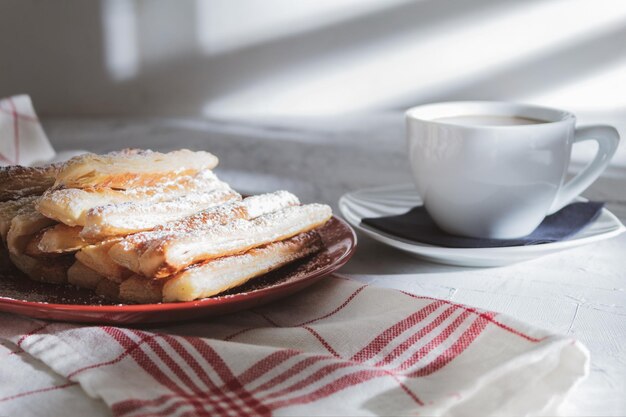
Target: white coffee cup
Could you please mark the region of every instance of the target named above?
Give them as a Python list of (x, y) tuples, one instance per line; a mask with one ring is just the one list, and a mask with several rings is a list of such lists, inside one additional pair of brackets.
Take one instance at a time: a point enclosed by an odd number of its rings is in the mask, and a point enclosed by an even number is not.
[[(530, 234), (546, 216), (559, 210), (570, 202), (593, 182), (607, 166), (618, 146), (619, 136), (614, 127), (597, 125), (575, 128), (576, 119), (573, 114), (565, 111), (517, 103), (472, 101), (430, 104), (411, 108), (406, 113), (408, 147), (410, 163), (414, 179), (427, 211), (439, 227), (449, 233), (462, 236), (501, 239), (517, 238)], [(573, 143), (594, 139), (598, 144), (597, 154), (591, 163), (571, 180), (566, 179)], [(527, 119), (530, 124), (520, 124)]]

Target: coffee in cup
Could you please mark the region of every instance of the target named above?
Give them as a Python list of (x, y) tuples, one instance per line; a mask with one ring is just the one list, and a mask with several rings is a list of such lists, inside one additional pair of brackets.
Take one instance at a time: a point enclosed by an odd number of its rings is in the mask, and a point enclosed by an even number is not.
[(480, 126), (508, 126), (523, 125), (547, 123), (547, 121), (517, 116), (478, 115), (462, 115), (460, 116), (442, 117), (435, 120), (441, 123), (445, 123), (461, 125)]

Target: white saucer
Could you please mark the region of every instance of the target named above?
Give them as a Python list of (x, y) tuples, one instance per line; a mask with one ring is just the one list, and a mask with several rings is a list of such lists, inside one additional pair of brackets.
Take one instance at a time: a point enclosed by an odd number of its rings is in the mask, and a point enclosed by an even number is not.
[[(374, 239), (432, 262), (451, 265), (477, 267), (501, 266), (531, 259), (552, 253), (617, 236), (626, 230), (616, 216), (606, 209), (602, 209), (601, 213), (595, 221), (569, 239), (557, 242), (534, 245), (496, 248), (450, 248), (430, 245), (407, 240), (378, 230), (361, 223), (362, 218), (387, 216), (401, 214), (423, 202), (412, 184), (394, 185), (360, 190), (344, 194), (339, 201), (339, 208), (346, 220), (357, 229)], [(581, 197), (576, 201), (586, 201)]]

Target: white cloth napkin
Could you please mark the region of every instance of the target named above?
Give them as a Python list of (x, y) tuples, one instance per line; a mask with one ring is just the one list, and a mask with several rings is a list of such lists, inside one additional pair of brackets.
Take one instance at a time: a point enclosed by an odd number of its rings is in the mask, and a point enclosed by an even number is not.
[(0, 387), (0, 415), (101, 415), (104, 403), (115, 416), (204, 416), (257, 415), (261, 416), (374, 415), (552, 415), (569, 390), (588, 373), (588, 352), (578, 341), (524, 325), (504, 316), (454, 303), (365, 285), (334, 275), (319, 284), (296, 295), (263, 307), (230, 315), (154, 329), (83, 326), (34, 320), (5, 314), (0, 316), (0, 339), (4, 339), (7, 353), (0, 356), (0, 372), (4, 373)]
[(31, 165), (40, 164), (51, 160), (55, 157), (55, 153), (38, 119), (29, 96), (25, 95), (19, 95), (0, 100), (0, 166), (9, 165)]

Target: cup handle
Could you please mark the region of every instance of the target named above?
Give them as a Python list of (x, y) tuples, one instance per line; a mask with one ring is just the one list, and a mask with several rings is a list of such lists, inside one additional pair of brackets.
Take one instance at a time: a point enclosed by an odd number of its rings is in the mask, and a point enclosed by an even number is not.
[(619, 135), (616, 129), (610, 126), (602, 125), (595, 125), (578, 128), (576, 129), (573, 143), (589, 140), (595, 140), (598, 144), (598, 149), (595, 157), (591, 163), (568, 182), (560, 188), (548, 214), (552, 214), (564, 207), (593, 183), (606, 168), (617, 149), (619, 141)]

